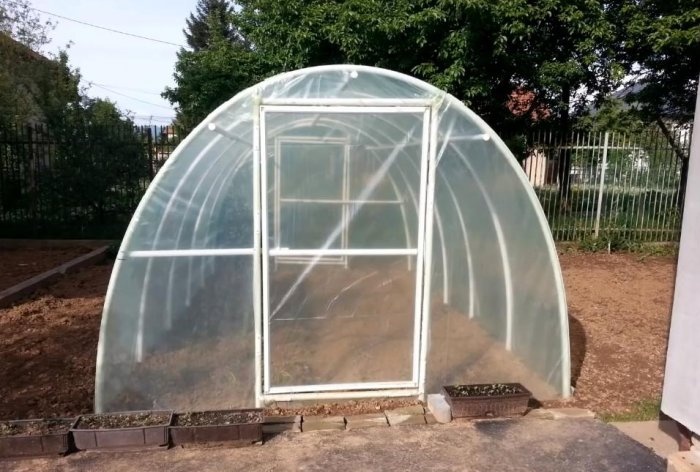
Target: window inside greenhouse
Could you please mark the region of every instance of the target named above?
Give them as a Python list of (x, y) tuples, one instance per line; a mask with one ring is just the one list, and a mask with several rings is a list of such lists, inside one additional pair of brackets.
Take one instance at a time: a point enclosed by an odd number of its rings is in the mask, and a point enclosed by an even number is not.
[(413, 78), (383, 69), (357, 66), (323, 66), (278, 75), (240, 93), (211, 114), (177, 149), (147, 190), (128, 229), (118, 255), (105, 304), (98, 351), (95, 409), (105, 411), (151, 408), (194, 409), (260, 406), (273, 401), (404, 396), (421, 397), (454, 383), (521, 382), (540, 399), (569, 396), (570, 370), (567, 315), (561, 272), (546, 220), (523, 171), (498, 136), (477, 116), (451, 95)]

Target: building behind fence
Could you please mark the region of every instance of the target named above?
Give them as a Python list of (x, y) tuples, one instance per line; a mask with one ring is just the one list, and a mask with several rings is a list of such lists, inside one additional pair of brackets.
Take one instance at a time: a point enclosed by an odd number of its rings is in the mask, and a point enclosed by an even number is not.
[[(0, 238), (121, 238), (137, 204), (149, 183), (187, 133), (172, 127), (135, 127), (126, 125), (109, 129), (87, 126), (80, 129), (51, 130), (43, 125), (0, 130)], [(548, 131), (536, 131), (529, 136), (529, 150), (523, 168), (544, 209), (556, 240), (567, 241), (603, 236), (638, 241), (678, 241), (682, 209), (683, 180), (690, 149), (690, 129), (678, 129), (666, 134), (654, 128), (633, 134), (606, 132), (573, 132), (566, 135)]]

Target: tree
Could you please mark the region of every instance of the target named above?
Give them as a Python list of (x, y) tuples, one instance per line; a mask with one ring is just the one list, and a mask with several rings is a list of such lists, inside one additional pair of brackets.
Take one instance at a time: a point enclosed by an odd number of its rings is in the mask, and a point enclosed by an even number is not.
[(196, 12), (191, 13), (189, 17), (186, 21), (186, 28), (182, 31), (185, 35), (188, 46), (194, 51), (198, 51), (209, 48), (213, 37), (216, 36), (223, 38), (231, 42), (236, 42), (242, 40), (237, 31), (230, 22), (230, 16), (233, 12), (233, 8), (227, 0), (199, 0), (196, 8)]
[(5, 34), (18, 41), (34, 51), (40, 51), (42, 47), (50, 42), (49, 33), (55, 26), (53, 22), (43, 20), (31, 7), (29, 0), (0, 0), (0, 32)]
[(190, 129), (195, 126), (217, 107), (241, 90), (257, 82), (261, 76), (258, 70), (258, 56), (240, 43), (234, 43), (220, 38), (214, 40), (206, 50), (192, 51), (183, 49), (179, 51), (174, 76), (176, 86), (165, 90), (162, 95), (177, 107), (176, 123), (186, 129)]

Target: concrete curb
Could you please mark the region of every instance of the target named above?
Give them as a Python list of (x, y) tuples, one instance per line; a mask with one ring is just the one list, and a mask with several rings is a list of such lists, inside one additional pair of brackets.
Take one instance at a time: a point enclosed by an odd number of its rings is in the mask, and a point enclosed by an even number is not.
[(47, 285), (61, 276), (68, 273), (73, 272), (79, 268), (95, 264), (105, 259), (108, 247), (103, 246), (87, 254), (80, 256), (57, 267), (24, 281), (0, 292), (0, 308), (4, 308), (29, 295), (39, 288)]

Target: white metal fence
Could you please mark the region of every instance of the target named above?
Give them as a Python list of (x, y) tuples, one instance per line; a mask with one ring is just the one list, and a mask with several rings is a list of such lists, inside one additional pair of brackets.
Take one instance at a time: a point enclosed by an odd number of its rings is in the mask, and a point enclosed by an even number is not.
[(538, 196), (549, 221), (555, 240), (568, 241), (602, 237), (635, 241), (661, 242), (678, 240), (683, 205), (682, 196), (690, 145), (690, 127), (679, 127), (666, 132), (658, 128), (651, 128), (631, 134), (615, 132), (589, 132), (575, 131), (564, 136), (553, 132), (539, 131), (532, 133), (523, 167)]

